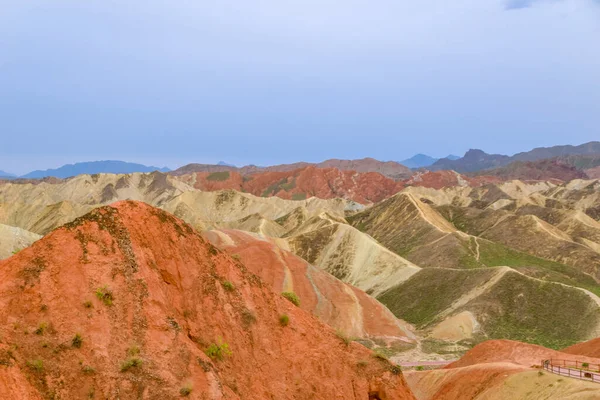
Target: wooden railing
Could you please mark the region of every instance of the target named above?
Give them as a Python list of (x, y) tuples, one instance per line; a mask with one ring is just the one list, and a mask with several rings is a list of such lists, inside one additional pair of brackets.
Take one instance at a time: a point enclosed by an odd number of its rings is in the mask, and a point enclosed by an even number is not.
[(574, 360), (552, 359), (547, 360), (542, 360), (541, 366), (544, 369), (555, 374), (593, 382), (600, 383), (600, 364), (595, 364)]

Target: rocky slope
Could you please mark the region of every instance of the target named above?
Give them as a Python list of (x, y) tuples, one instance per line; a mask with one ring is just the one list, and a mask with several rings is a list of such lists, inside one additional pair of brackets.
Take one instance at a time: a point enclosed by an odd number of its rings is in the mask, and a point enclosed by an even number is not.
[[(247, 399), (284, 398), (413, 399), (401, 373), (387, 362), (375, 359), (370, 351), (356, 343), (345, 344), (330, 328), (284, 298), (242, 264), (208, 244), (190, 226), (162, 211), (138, 202), (123, 202), (98, 209), (53, 232), (13, 257), (0, 263), (0, 378), (0, 395), (4, 398), (26, 399), (47, 398), (137, 398), (160, 399), (184, 396), (200, 399), (242, 398)], [(288, 317), (286, 327), (281, 323), (284, 313)]]
[(385, 307), (362, 291), (344, 283), (295, 255), (278, 247), (273, 239), (236, 230), (212, 230), (203, 233), (203, 236), (216, 246), (239, 258), (247, 268), (273, 287), (276, 292), (294, 292), (301, 298), (300, 308), (315, 315), (322, 321), (333, 327), (347, 337), (363, 338), (375, 341), (410, 345), (414, 343), (415, 337), (409, 325), (399, 320)]

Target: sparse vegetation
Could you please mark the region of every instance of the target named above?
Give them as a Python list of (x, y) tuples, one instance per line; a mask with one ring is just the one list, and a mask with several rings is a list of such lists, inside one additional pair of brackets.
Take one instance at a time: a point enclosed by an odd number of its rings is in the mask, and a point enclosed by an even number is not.
[(402, 370), (401, 366), (395, 364), (391, 364), (393, 365), (390, 365), (390, 371), (395, 375), (400, 375), (402, 371)]
[(368, 366), (368, 361), (364, 360), (361, 360), (357, 362), (357, 366), (361, 368), (366, 368), (364, 367)]
[(42, 360), (40, 359), (34, 359), (36, 360), (27, 361), (26, 365), (31, 369), (37, 372), (42, 372), (44, 369), (44, 364)]
[(48, 325), (47, 323), (43, 322), (42, 322), (34, 332), (37, 335), (43, 335), (47, 329)]
[(42, 304), (40, 307), (40, 311), (44, 312), (48, 310), (48, 306), (46, 304)]
[(300, 306), (300, 300), (298, 296), (293, 292), (283, 292), (282, 295), (284, 297), (295, 305), (298, 306)]
[(281, 315), (280, 314), (279, 320), (279, 324), (283, 327), (285, 327), (289, 325), (289, 320), (290, 322), (289, 316), (285, 314)]
[(82, 372), (85, 374), (91, 374), (95, 373), (95, 369), (92, 367), (88, 365), (83, 365), (82, 368)]
[(210, 358), (214, 360), (223, 360), (224, 358), (232, 355), (231, 351), (228, 344), (220, 339), (215, 343), (210, 344), (209, 347), (205, 350), (205, 354)]
[(388, 361), (388, 357), (378, 349), (373, 352), (373, 356), (379, 360)]
[(88, 300), (83, 303), (84, 307), (89, 309), (93, 307), (93, 303), (92, 302)]
[(141, 367), (141, 366), (143, 362), (141, 358), (137, 357), (129, 357), (128, 359), (121, 363), (120, 370), (121, 372), (125, 372), (131, 370), (129, 369), (136, 368)]
[(96, 289), (95, 293), (97, 298), (105, 304), (105, 305), (110, 306), (113, 304), (114, 298), (111, 288), (110, 290), (106, 285)]
[(189, 385), (185, 385), (187, 386), (182, 387), (179, 392), (181, 396), (185, 397), (190, 395), (192, 391), (192, 387)]
[(220, 172), (215, 172), (208, 175), (206, 179), (209, 181), (225, 181), (229, 179), (230, 177), (230, 172), (228, 171), (224, 171)]
[(222, 284), (223, 287), (226, 291), (231, 292), (235, 290), (235, 287), (233, 283), (229, 281), (226, 281), (222, 282)]
[(422, 371), (424, 370), (424, 366), (420, 365), (415, 367), (416, 371)]
[(72, 339), (71, 343), (73, 348), (81, 348), (81, 347), (83, 343), (83, 339), (82, 337), (78, 332)]
[(352, 339), (346, 335), (343, 331), (339, 330), (336, 330), (336, 336), (347, 346), (349, 346), (352, 341)]

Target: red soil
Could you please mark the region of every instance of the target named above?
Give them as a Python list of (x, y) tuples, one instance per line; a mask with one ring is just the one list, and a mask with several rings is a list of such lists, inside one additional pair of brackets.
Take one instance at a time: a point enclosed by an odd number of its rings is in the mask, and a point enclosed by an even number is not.
[[(57, 230), (0, 264), (0, 397), (13, 399), (64, 398), (172, 399), (180, 396), (180, 387), (190, 387), (190, 398), (201, 399), (368, 399), (413, 399), (401, 374), (393, 374), (390, 364), (373, 358), (370, 351), (356, 343), (346, 344), (337, 337), (332, 329), (282, 297), (240, 263), (208, 244), (189, 226), (167, 213), (139, 202), (122, 202), (96, 210)], [(212, 361), (204, 352), (211, 343), (218, 343), (221, 337), (233, 354)], [(105, 285), (112, 295), (112, 305), (107, 305), (94, 293)], [(290, 326), (281, 327), (278, 318), (284, 313), (290, 317)], [(128, 359), (139, 363), (122, 372), (122, 362)], [(74, 346), (73, 338), (78, 332), (82, 337), (81, 347)], [(227, 280), (233, 284), (233, 290), (228, 290), (221, 284)]]
[(276, 196), (286, 199), (297, 199), (308, 198), (313, 196), (324, 199), (337, 198), (346, 198), (363, 204), (381, 201), (403, 189), (403, 184), (386, 177), (376, 172), (360, 173), (348, 170), (343, 171), (335, 168), (318, 168), (312, 166), (291, 171), (277, 172), (262, 172), (242, 177), (238, 172), (229, 172), (229, 177), (224, 181), (209, 180), (216, 176), (206, 172), (201, 172), (194, 175), (184, 175), (178, 178), (193, 184), (195, 188), (209, 191), (223, 189), (233, 189), (250, 193), (259, 196)]
[(235, 230), (203, 231), (203, 236), (219, 248), (231, 254), (237, 254), (248, 269), (259, 276), (277, 292), (292, 291), (298, 294), (301, 299), (301, 308), (315, 315), (322, 321), (351, 337), (381, 337), (387, 339), (395, 339), (407, 342), (414, 342), (414, 336), (408, 329), (408, 324), (402, 323), (383, 305), (362, 291), (337, 279), (324, 271), (309, 264), (304, 260), (290, 252), (282, 250), (269, 239), (263, 239), (249, 233)]
[(564, 353), (575, 355), (581, 355), (583, 356), (600, 358), (600, 338), (596, 338), (591, 340), (574, 345), (561, 350)]
[(598, 364), (600, 360), (588, 357), (577, 357), (558, 351), (535, 345), (509, 340), (489, 340), (476, 346), (465, 354), (462, 358), (444, 368), (458, 368), (477, 364), (505, 362), (529, 367), (535, 365), (540, 365), (542, 360), (553, 358), (555, 359), (576, 360)]
[(412, 371), (406, 373), (406, 377), (417, 398), (443, 400), (487, 398), (483, 393), (487, 390), (494, 391), (494, 387), (501, 385), (510, 375), (531, 370), (531, 367), (539, 367), (542, 361), (551, 358), (565, 360), (577, 360), (597, 364), (600, 360), (593, 358), (571, 355), (539, 346), (507, 340), (491, 340), (479, 344), (469, 351), (459, 360), (441, 369), (421, 372)]

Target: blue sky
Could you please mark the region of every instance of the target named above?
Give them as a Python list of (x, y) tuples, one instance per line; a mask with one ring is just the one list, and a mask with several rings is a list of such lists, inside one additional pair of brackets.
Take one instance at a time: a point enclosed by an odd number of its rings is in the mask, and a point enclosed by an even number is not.
[(276, 163), (371, 156), (382, 160), (401, 160), (419, 152), (437, 156), (463, 153), (470, 148), (510, 154), (540, 146), (600, 140), (600, 3), (596, 0), (464, 0), (378, 1), (356, 0), (218, 0), (140, 1), (92, 0), (0, 1), (0, 169), (20, 173), (84, 160), (117, 159), (174, 167), (190, 162)]

